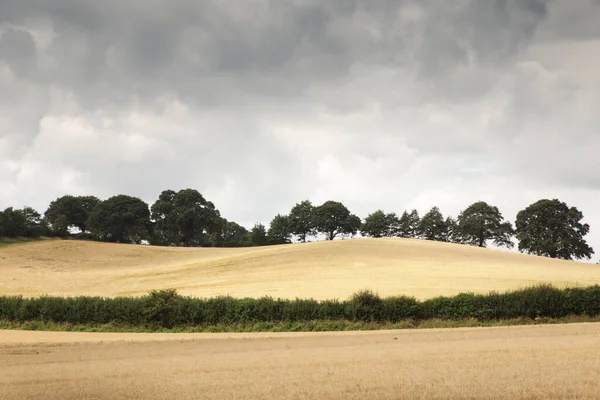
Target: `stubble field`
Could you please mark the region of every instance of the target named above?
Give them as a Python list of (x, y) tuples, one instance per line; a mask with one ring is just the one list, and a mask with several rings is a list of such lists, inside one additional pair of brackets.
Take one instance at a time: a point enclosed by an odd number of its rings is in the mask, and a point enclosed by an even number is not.
[(552, 283), (558, 286), (585, 286), (600, 283), (600, 268), (596, 265), (555, 260), (497, 250), (418, 240), (388, 239), (360, 239), (255, 248), (226, 249), (208, 248), (171, 248), (74, 241), (48, 241), (0, 247), (0, 295), (39, 296), (43, 294), (61, 296), (94, 295), (105, 296), (142, 295), (153, 289), (176, 288), (180, 294), (207, 297), (230, 295), (234, 297), (259, 297), (267, 296), (287, 298), (345, 299), (361, 289), (371, 289), (383, 296), (406, 295), (424, 299), (440, 295), (454, 295), (462, 291), (486, 293), (492, 290), (504, 291), (542, 283)]
[[(600, 399), (600, 324), (570, 324), (566, 325), (356, 332), (257, 334), (128, 334), (0, 331), (0, 399), (163, 399), (260, 399), (283, 398), (355, 399), (476, 398), (499, 399)], [(584, 286), (600, 283), (600, 269), (595, 265), (567, 262), (506, 252), (431, 242), (393, 240), (354, 240), (249, 249), (197, 249), (163, 248), (69, 241), (50, 241), (0, 247), (0, 295), (99, 295), (103, 296), (142, 295), (153, 289), (175, 287), (181, 294), (205, 297), (220, 295), (259, 297), (266, 295), (289, 298), (344, 299), (360, 289), (371, 289), (383, 296), (406, 294), (421, 299), (467, 291), (485, 293), (491, 290), (501, 291), (550, 282), (558, 286)]]
[(600, 324), (568, 324), (570, 325), (360, 332), (259, 334), (116, 334), (0, 331), (0, 399), (165, 399), (418, 399), (475, 398), (498, 399), (592, 399), (600, 397)]

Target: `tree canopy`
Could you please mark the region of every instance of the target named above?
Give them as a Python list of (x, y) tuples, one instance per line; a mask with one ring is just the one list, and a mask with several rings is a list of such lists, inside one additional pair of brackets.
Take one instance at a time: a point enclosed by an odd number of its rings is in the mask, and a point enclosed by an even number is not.
[(178, 192), (171, 190), (166, 190), (161, 193), (158, 200), (151, 207), (151, 219), (155, 221), (153, 239), (157, 244), (172, 245), (179, 245), (187, 247), (205, 245), (209, 243), (209, 235), (219, 229), (220, 215), (214, 204), (206, 200), (196, 189), (183, 189)]
[(583, 237), (589, 233), (589, 225), (581, 222), (584, 214), (575, 207), (571, 207), (557, 199), (542, 199), (528, 206), (517, 214), (516, 223), (516, 236), (519, 242), (519, 251), (531, 254), (569, 260), (585, 258), (589, 260), (595, 252), (587, 243)]
[(505, 221), (497, 206), (492, 206), (483, 201), (479, 201), (470, 205), (458, 215), (458, 232), (463, 243), (480, 247), (486, 247), (488, 242), (491, 241), (497, 246), (504, 246), (510, 248), (514, 247), (514, 243), (510, 240), (514, 235), (514, 230), (510, 222)]
[[(147, 239), (152, 245), (232, 247), (273, 245), (291, 243), (294, 236), (303, 242), (310, 236), (320, 234), (327, 240), (355, 236), (359, 231), (363, 236), (376, 238), (389, 237), (414, 238), (486, 247), (491, 243), (496, 246), (514, 247), (512, 239), (516, 235), (519, 251), (537, 255), (570, 260), (592, 257), (594, 251), (584, 239), (591, 227), (582, 221), (583, 215), (578, 209), (556, 199), (541, 199), (518, 213), (515, 226), (505, 220), (498, 208), (483, 201), (477, 201), (461, 211), (456, 219), (449, 216), (445, 218), (438, 207), (433, 207), (421, 218), (417, 209), (403, 211), (401, 216), (378, 209), (366, 216), (363, 221), (341, 202), (328, 200), (316, 208), (308, 199), (295, 204), (288, 215), (280, 214), (273, 217), (268, 225), (258, 222), (250, 229), (221, 217), (219, 210), (195, 189), (163, 190), (150, 208), (142, 199), (126, 195), (117, 195), (103, 201), (94, 196), (82, 196), (64, 195), (51, 202), (44, 216), (31, 207), (20, 209), (9, 207), (0, 212), (0, 237), (29, 237), (54, 236), (139, 244)], [(71, 228), (78, 228), (82, 233), (75, 233)]]
[(339, 235), (355, 235), (360, 228), (361, 224), (360, 218), (350, 213), (347, 207), (340, 202), (334, 201), (327, 201), (319, 206), (314, 211), (313, 223), (317, 232), (325, 234), (327, 240), (332, 240)]
[(278, 214), (271, 220), (268, 231), (268, 240), (270, 244), (286, 244), (291, 243), (291, 237), (292, 235), (290, 225), (290, 218), (286, 215)]
[(125, 195), (117, 195), (99, 203), (92, 212), (87, 222), (87, 226), (92, 234), (101, 240), (112, 242), (125, 243), (139, 243), (150, 236), (150, 214), (148, 204), (136, 197)]
[(418, 235), (426, 240), (446, 242), (450, 240), (449, 224), (447, 220), (444, 220), (443, 216), (438, 207), (434, 206), (421, 218), (418, 227)]
[(244, 227), (232, 221), (228, 221), (223, 218), (221, 218), (218, 225), (218, 229), (212, 234), (211, 245), (217, 247), (239, 247), (250, 246), (249, 231)]
[(310, 201), (306, 200), (295, 205), (291, 210), (289, 214), (289, 227), (292, 234), (297, 236), (301, 242), (305, 242), (308, 235), (315, 235), (314, 216), (315, 208)]
[(410, 213), (405, 210), (399, 220), (398, 232), (398, 236), (404, 238), (414, 238), (418, 237), (419, 231), (420, 217), (418, 211), (414, 208)]
[(65, 195), (51, 202), (45, 213), (45, 217), (50, 224), (58, 231), (64, 231), (69, 227), (74, 226), (83, 232), (87, 232), (87, 221), (91, 213), (100, 202), (98, 198), (94, 196), (79, 196)]
[(27, 228), (27, 220), (22, 210), (16, 210), (10, 207), (0, 212), (0, 236), (11, 237), (21, 237), (26, 236)]
[(364, 221), (361, 227), (361, 235), (377, 238), (386, 237), (393, 237), (397, 235), (399, 230), (400, 221), (395, 213), (385, 213), (383, 210), (379, 209), (367, 216)]
[(250, 237), (250, 241), (252, 246), (263, 246), (268, 244), (268, 240), (266, 227), (260, 223), (256, 223), (251, 230), (249, 235)]

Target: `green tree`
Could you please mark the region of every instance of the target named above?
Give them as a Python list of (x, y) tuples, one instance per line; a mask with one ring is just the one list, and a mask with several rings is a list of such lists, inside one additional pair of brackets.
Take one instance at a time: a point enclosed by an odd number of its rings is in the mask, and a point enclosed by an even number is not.
[(192, 247), (201, 246), (210, 244), (210, 235), (219, 229), (220, 219), (220, 214), (212, 202), (206, 200), (196, 189), (184, 189), (177, 192), (170, 190), (166, 190), (161, 193), (158, 200), (151, 207), (151, 217), (154, 222), (154, 241), (158, 244)]
[(290, 225), (290, 220), (288, 216), (279, 214), (274, 217), (270, 223), (268, 233), (268, 239), (269, 243), (274, 244), (286, 244), (291, 243), (291, 237), (292, 235)]
[(395, 213), (390, 213), (386, 214), (383, 210), (379, 209), (367, 216), (364, 221), (361, 227), (361, 231), (362, 235), (376, 238), (396, 236), (399, 230), (400, 221)]
[(126, 243), (139, 243), (150, 236), (150, 213), (148, 205), (140, 199), (135, 197), (124, 195), (116, 195), (98, 204), (92, 212), (87, 222), (87, 226), (93, 235), (102, 240), (111, 242)]
[(52, 226), (54, 230), (64, 230), (63, 226), (66, 222), (67, 227), (74, 226), (84, 232), (88, 230), (87, 225), (87, 221), (91, 213), (100, 202), (99, 199), (93, 196), (79, 196), (65, 195), (51, 202), (45, 213), (45, 218)]
[(488, 242), (492, 241), (495, 246), (504, 246), (512, 249), (514, 245), (511, 239), (514, 235), (514, 230), (510, 222), (505, 221), (497, 206), (492, 206), (482, 201), (478, 201), (469, 206), (458, 215), (458, 231), (463, 242), (467, 244), (482, 247), (486, 247)]
[(27, 220), (22, 210), (14, 210), (12, 206), (0, 212), (0, 237), (7, 237), (11, 238), (18, 237), (22, 237), (26, 236), (27, 230)]
[(248, 234), (249, 234), (248, 230), (242, 226), (232, 221), (229, 221), (224, 218), (219, 218), (216, 228), (211, 234), (210, 232), (208, 241), (212, 247), (239, 247), (250, 246)]
[(250, 241), (252, 246), (264, 246), (268, 244), (267, 230), (264, 225), (260, 223), (256, 223), (251, 230), (249, 235), (250, 237)]
[(428, 240), (445, 242), (449, 241), (449, 231), (447, 222), (444, 218), (438, 207), (434, 207), (421, 218), (418, 228), (418, 233), (421, 238)]
[(41, 214), (31, 207), (25, 207), (22, 211), (26, 221), (26, 232), (25, 236), (30, 237), (39, 237), (48, 233), (46, 222), (42, 217)]
[(540, 256), (569, 260), (585, 258), (589, 260), (595, 252), (587, 243), (583, 237), (589, 233), (589, 225), (581, 222), (584, 214), (575, 207), (571, 207), (557, 199), (542, 199), (528, 206), (517, 214), (516, 223), (516, 236), (519, 242), (519, 251)]
[(354, 235), (360, 229), (361, 223), (360, 218), (350, 213), (350, 212), (346, 206), (339, 202), (333, 201), (327, 201), (320, 206), (315, 208), (313, 223), (317, 232), (325, 234), (327, 240), (333, 240), (336, 236), (345, 234), (350, 235)]
[(248, 236), (249, 232), (246, 228), (236, 223), (231, 221), (227, 221), (223, 230), (223, 247), (241, 247), (250, 246), (250, 241), (249, 243)]
[(409, 213), (405, 210), (399, 220), (399, 226), (397, 234), (403, 238), (414, 238), (418, 237), (418, 232), (420, 221), (420, 217), (418, 212), (415, 208)]
[(447, 232), (446, 237), (446, 241), (459, 244), (463, 244), (464, 240), (460, 231), (459, 226), (457, 220), (451, 217), (447, 217), (445, 221), (446, 228)]
[(289, 227), (292, 234), (297, 236), (301, 242), (306, 242), (306, 236), (313, 235), (316, 233), (314, 223), (314, 214), (315, 208), (310, 201), (306, 200), (295, 205), (291, 210), (289, 216)]
[(351, 213), (346, 222), (342, 228), (341, 236), (346, 237), (352, 237), (356, 235), (361, 228), (362, 222), (359, 216), (352, 214)]

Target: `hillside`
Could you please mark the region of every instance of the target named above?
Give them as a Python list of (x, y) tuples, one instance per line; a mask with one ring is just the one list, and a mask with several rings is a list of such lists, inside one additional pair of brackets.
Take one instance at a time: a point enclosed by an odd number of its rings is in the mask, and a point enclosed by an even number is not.
[(198, 248), (172, 248), (75, 241), (44, 241), (0, 248), (0, 294), (34, 296), (46, 294), (63, 296), (92, 295), (110, 296), (143, 294), (152, 289), (173, 287), (183, 294), (205, 297), (228, 295), (239, 297), (312, 297), (317, 299), (334, 298), (344, 299), (358, 290), (368, 288), (384, 296), (407, 294), (421, 299), (439, 295), (451, 295), (463, 291), (486, 292), (493, 290), (501, 291), (539, 283), (551, 283), (561, 286), (600, 284), (600, 266), (555, 260), (496, 250), (442, 243), (402, 239), (358, 239), (256, 248), (230, 249)]

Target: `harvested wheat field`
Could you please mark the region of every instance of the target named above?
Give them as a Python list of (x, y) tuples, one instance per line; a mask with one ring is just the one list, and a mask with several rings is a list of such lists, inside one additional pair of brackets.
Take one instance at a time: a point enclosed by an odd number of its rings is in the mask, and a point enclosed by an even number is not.
[(113, 334), (0, 331), (0, 399), (49, 399), (290, 399), (440, 399), (444, 398), (529, 399), (600, 399), (600, 324), (572, 324), (568, 325), (361, 332), (258, 334)]
[(219, 248), (173, 248), (77, 241), (44, 241), (0, 248), (0, 295), (22, 294), (26, 296), (53, 295), (65, 296), (84, 295), (116, 296), (146, 294), (149, 290), (176, 287), (181, 294), (208, 297), (223, 295), (238, 297), (261, 297), (266, 295), (287, 298), (344, 299), (360, 289), (373, 289), (383, 296), (404, 294), (423, 299), (438, 295), (453, 295), (462, 291), (487, 292), (492, 290), (503, 291), (541, 283), (552, 283), (558, 286), (590, 285), (600, 283), (600, 267), (596, 265), (555, 260), (498, 250), (418, 240), (396, 239), (358, 239), (254, 248), (223, 249)]

